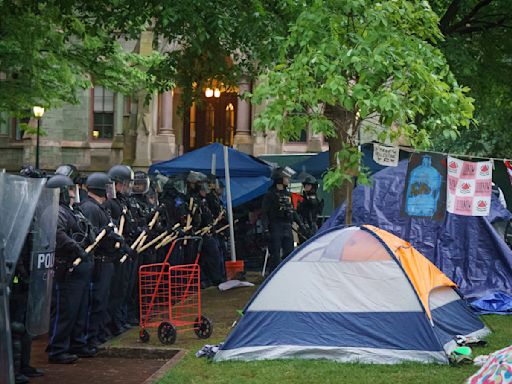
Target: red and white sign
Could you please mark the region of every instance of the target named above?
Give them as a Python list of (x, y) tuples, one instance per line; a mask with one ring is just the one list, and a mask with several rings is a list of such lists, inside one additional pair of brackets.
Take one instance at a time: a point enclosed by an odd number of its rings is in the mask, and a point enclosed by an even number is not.
[(470, 162), (448, 157), (447, 166), (447, 212), (468, 216), (488, 216), (490, 211), (492, 187), (492, 166), (491, 161), (477, 162)]

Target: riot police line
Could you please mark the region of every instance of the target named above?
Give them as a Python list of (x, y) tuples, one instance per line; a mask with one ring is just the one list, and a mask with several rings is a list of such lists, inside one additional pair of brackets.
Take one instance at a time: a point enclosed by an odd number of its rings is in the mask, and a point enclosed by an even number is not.
[[(201, 288), (216, 286), (226, 280), (224, 261), (230, 256), (226, 232), (227, 220), (222, 200), (223, 184), (217, 177), (192, 171), (180, 177), (168, 178), (159, 174), (151, 180), (145, 172), (132, 170), (129, 166), (115, 165), (107, 173), (95, 172), (84, 178), (73, 165), (66, 164), (57, 168), (54, 175), (47, 178), (39, 171), (29, 167), (20, 172), (25, 180), (25, 193), (37, 178), (38, 193), (26, 193), (27, 200), (32, 197), (38, 200), (29, 219), (30, 229), (19, 233), (24, 245), (19, 259), (11, 260), (11, 272), (3, 274), (2, 299), (9, 297), (11, 319), (0, 319), (0, 331), (13, 342), (3, 348), (0, 364), (19, 384), (44, 373), (30, 365), (31, 337), (48, 333), (48, 359), (50, 363), (67, 364), (96, 355), (99, 345), (137, 325), (139, 320), (138, 279), (139, 266), (163, 261), (171, 242), (178, 237), (189, 235), (202, 236), (201, 267)], [(259, 234), (270, 254), (269, 272), (273, 270), (294, 248), (294, 230), (303, 242), (317, 230), (317, 220), (323, 205), (316, 197), (317, 182), (311, 177), (304, 179), (302, 197), (297, 210), (293, 206), (289, 185), (290, 175), (284, 168), (276, 168), (272, 174), (273, 185), (262, 199), (260, 220), (263, 226)], [(170, 260), (174, 265), (194, 262), (197, 244), (189, 243), (176, 248)], [(19, 176), (4, 176), (2, 191), (23, 183)], [(15, 197), (0, 193), (0, 202), (4, 211)], [(14, 230), (19, 221), (13, 221), (11, 229), (2, 229), (2, 235)]]

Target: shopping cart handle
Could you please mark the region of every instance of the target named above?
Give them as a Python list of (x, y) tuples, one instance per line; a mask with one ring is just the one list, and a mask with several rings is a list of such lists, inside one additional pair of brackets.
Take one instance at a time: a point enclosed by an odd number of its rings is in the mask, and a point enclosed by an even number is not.
[(185, 241), (190, 241), (190, 240), (194, 241), (198, 241), (198, 251), (199, 253), (202, 249), (203, 239), (201, 236), (183, 236), (176, 239), (176, 242)]

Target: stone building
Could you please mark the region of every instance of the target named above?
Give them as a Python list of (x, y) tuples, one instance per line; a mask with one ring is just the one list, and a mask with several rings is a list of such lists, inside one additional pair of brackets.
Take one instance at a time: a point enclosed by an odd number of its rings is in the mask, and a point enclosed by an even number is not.
[[(59, 164), (70, 163), (85, 171), (105, 170), (115, 163), (129, 164), (136, 168), (145, 169), (152, 163), (169, 159), (213, 142), (219, 142), (253, 155), (291, 153), (319, 152), (328, 148), (322, 137), (305, 131), (299, 141), (283, 143), (271, 132), (267, 134), (252, 131), (252, 123), (259, 109), (238, 96), (251, 89), (251, 83), (243, 82), (234, 89), (226, 89), (220, 84), (214, 84), (213, 88), (204, 90), (202, 100), (183, 113), (179, 108), (182, 93), (179, 88), (160, 94), (153, 94), (148, 106), (137, 100), (112, 92), (99, 86), (81, 92), (79, 104), (46, 111), (39, 124), (43, 133), (40, 137), (40, 164), (43, 169), (54, 170)], [(4, 168), (10, 171), (18, 171), (22, 165), (35, 163), (36, 135), (24, 133), (20, 128), (20, 123), (27, 123), (34, 128), (37, 124), (34, 118), (23, 122), (2, 114), (0, 120), (0, 169)], [(151, 53), (152, 32), (145, 32), (137, 42), (124, 42), (125, 49), (143, 54)]]

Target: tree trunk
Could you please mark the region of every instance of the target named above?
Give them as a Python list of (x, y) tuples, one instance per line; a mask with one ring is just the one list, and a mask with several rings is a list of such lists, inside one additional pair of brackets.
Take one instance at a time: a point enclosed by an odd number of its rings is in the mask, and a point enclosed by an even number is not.
[[(353, 136), (351, 131), (353, 122), (355, 117), (354, 113), (346, 110), (342, 107), (338, 105), (326, 105), (324, 114), (329, 120), (333, 122), (337, 136), (329, 138), (329, 164), (330, 168), (334, 168), (338, 167), (337, 152), (347, 146), (356, 146), (352, 139)], [(342, 183), (341, 187), (333, 189), (333, 201), (334, 207), (339, 207), (346, 200), (346, 205), (345, 224), (349, 226), (352, 222), (352, 200), (353, 180)], [(339, 165), (343, 168), (342, 164)]]

